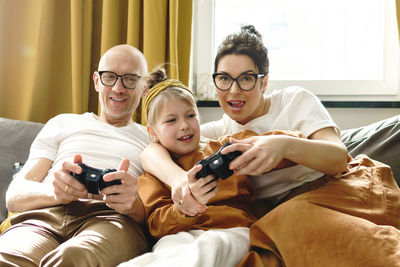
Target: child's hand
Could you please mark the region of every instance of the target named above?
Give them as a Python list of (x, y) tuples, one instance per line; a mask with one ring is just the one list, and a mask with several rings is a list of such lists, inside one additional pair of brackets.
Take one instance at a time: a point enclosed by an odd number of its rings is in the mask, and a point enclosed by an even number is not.
[(195, 174), (193, 175), (188, 177), (189, 179), (189, 188), (194, 198), (199, 202), (204, 205), (208, 203), (208, 201), (216, 195), (218, 191), (218, 183), (214, 176), (213, 175), (209, 175), (205, 177), (198, 179), (195, 178), (196, 173), (201, 170), (202, 166), (203, 165), (196, 165), (188, 172), (192, 172)]
[(206, 211), (207, 207), (197, 201), (191, 193), (189, 186), (189, 179), (194, 177), (197, 171), (193, 173), (193, 167), (191, 170), (185, 173), (184, 178), (175, 180), (179, 182), (177, 182), (171, 186), (171, 196), (174, 203), (178, 209), (183, 213), (188, 216), (195, 216), (200, 213)]

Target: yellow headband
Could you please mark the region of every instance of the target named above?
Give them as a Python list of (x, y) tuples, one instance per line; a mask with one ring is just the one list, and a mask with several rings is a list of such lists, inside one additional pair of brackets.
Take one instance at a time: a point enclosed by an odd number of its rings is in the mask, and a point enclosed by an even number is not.
[(142, 112), (141, 121), (142, 125), (146, 125), (147, 124), (148, 114), (148, 109), (151, 102), (160, 92), (170, 87), (178, 87), (186, 90), (192, 94), (193, 96), (193, 94), (181, 81), (172, 79), (168, 79), (153, 86), (149, 91), (143, 100), (142, 107)]

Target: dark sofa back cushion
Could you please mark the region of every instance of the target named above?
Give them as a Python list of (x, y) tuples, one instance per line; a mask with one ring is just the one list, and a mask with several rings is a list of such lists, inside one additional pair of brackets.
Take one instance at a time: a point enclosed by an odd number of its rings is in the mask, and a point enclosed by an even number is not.
[(44, 124), (38, 123), (30, 122), (7, 119), (8, 118), (0, 118), (0, 191), (0, 222), (4, 220), (7, 216), (5, 202), (5, 193), (12, 178), (13, 166), (14, 162), (25, 162), (29, 154), (29, 149), (32, 142), (38, 133), (42, 128)]
[(342, 140), (348, 149), (350, 155), (354, 157), (359, 154), (366, 154), (371, 158), (391, 166), (392, 171), (398, 185), (400, 185), (400, 116), (395, 116), (363, 127), (346, 130), (343, 130), (341, 137)]

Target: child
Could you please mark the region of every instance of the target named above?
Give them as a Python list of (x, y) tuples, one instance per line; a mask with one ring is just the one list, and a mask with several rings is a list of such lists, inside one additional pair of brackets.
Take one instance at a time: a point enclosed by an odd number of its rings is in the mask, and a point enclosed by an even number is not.
[[(152, 236), (160, 240), (153, 246), (153, 252), (145, 254), (119, 266), (235, 266), (249, 250), (249, 227), (257, 219), (248, 209), (254, 198), (253, 188), (247, 176), (232, 176), (225, 180), (218, 181), (218, 188), (214, 187), (213, 176), (190, 180), (191, 193), (198, 199), (203, 199), (208, 206), (206, 211), (193, 217), (186, 216), (177, 209), (171, 198), (170, 188), (149, 173), (144, 173), (138, 180), (138, 192), (143, 202), (149, 229)], [(172, 156), (183, 168), (190, 169), (198, 161), (216, 152), (223, 142), (214, 142), (212, 146), (200, 147), (200, 127), (197, 107), (192, 94), (181, 82), (173, 80), (166, 80), (165, 70), (161, 69), (153, 72), (148, 80), (148, 86), (150, 90), (144, 101), (144, 106), (148, 105), (148, 121), (147, 130), (152, 141), (158, 142), (169, 150)], [(198, 166), (194, 168), (196, 172), (202, 168)]]
[[(257, 218), (248, 210), (254, 199), (253, 187), (248, 177), (243, 175), (239, 176), (234, 175), (224, 180), (219, 180), (217, 188), (213, 175), (189, 181), (190, 190), (195, 198), (208, 205), (206, 211), (195, 216), (189, 217), (180, 212), (172, 201), (170, 187), (148, 173), (144, 173), (138, 180), (138, 192), (145, 208), (145, 212), (150, 234), (159, 241), (153, 246), (153, 252), (147, 253), (119, 266), (235, 266), (249, 250), (249, 227)], [(223, 137), (215, 141), (209, 141), (205, 144), (200, 142), (200, 129), (197, 106), (191, 92), (179, 81), (166, 79), (165, 71), (161, 69), (153, 72), (147, 82), (150, 90), (143, 101), (147, 111), (143, 118), (147, 123), (147, 131), (152, 141), (157, 142), (166, 147), (176, 162), (185, 169), (196, 173), (202, 168), (199, 166), (192, 167), (197, 161), (215, 153), (225, 142), (229, 141), (229, 136)], [(238, 139), (255, 135), (250, 130), (233, 135)], [(285, 134), (298, 137), (296, 133), (271, 132), (266, 134)], [(287, 167), (291, 162), (282, 161), (276, 168)]]

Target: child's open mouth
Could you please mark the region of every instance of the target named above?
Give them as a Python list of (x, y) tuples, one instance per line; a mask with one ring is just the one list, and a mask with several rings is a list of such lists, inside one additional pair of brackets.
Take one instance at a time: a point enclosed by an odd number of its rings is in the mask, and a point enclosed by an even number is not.
[(188, 142), (192, 140), (193, 139), (193, 135), (187, 135), (183, 136), (177, 139), (180, 141), (184, 142)]

